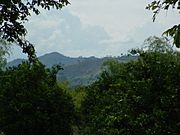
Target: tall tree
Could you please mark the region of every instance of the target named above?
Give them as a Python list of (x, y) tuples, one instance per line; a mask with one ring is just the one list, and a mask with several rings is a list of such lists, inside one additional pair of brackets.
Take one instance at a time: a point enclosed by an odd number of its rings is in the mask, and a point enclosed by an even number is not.
[[(148, 51), (139, 52), (140, 56), (137, 60), (126, 63), (121, 63), (118, 61), (108, 61), (106, 65), (105, 71), (102, 73), (97, 82), (90, 86), (88, 90), (84, 101), (82, 105), (82, 111), (84, 115), (83, 119), (84, 125), (82, 134), (86, 135), (154, 135), (158, 135), (160, 134), (165, 135), (169, 134), (174, 135), (178, 135), (180, 130), (180, 117), (179, 113), (180, 105), (180, 86), (179, 81), (180, 73), (179, 75), (180, 65), (180, 55), (177, 51), (177, 53), (169, 51), (162, 51), (155, 48)], [(150, 44), (154, 39), (149, 42)]]
[(0, 85), (0, 131), (6, 135), (67, 135), (72, 135), (72, 126), (74, 119), (74, 106), (71, 98), (62, 88), (57, 85), (56, 80), (56, 74), (59, 68), (59, 67), (51, 69), (45, 69), (43, 64), (37, 63), (31, 63), (27, 62), (22, 64), (15, 68), (10, 68), (5, 71), (0, 71)]
[(32, 14), (30, 13), (35, 13), (37, 16), (40, 12), (39, 9), (40, 7), (44, 9), (49, 10), (52, 8), (60, 9), (65, 6), (69, 4), (68, 0), (1, 0), (0, 3), (0, 38), (3, 39), (7, 40), (7, 41), (16, 43), (17, 44), (22, 48), (24, 53), (27, 53), (30, 59), (33, 59), (35, 56), (35, 51), (33, 45), (25, 38), (27, 33), (27, 29), (25, 28), (24, 24), (28, 19), (28, 17)]
[[(146, 8), (153, 11), (153, 21), (155, 21), (157, 14), (162, 10), (168, 10), (169, 8), (178, 9), (176, 10), (180, 13), (178, 10), (180, 10), (180, 0), (155, 0), (149, 4), (148, 5)], [(173, 42), (176, 46), (177, 47), (179, 48), (180, 46), (180, 24), (177, 24), (175, 25), (171, 28), (167, 30), (163, 33), (164, 35), (169, 36), (173, 38)]]

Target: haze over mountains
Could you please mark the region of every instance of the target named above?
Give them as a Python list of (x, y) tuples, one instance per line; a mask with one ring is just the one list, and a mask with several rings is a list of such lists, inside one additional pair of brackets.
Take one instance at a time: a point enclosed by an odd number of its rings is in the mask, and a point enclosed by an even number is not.
[[(71, 86), (86, 85), (91, 83), (95, 81), (101, 71), (101, 66), (102, 68), (103, 63), (109, 59), (112, 59), (112, 57), (110, 57), (98, 58), (93, 56), (89, 57), (80, 57), (74, 58), (65, 56), (57, 52), (52, 52), (39, 57), (39, 59), (46, 67), (50, 68), (54, 65), (58, 65), (57, 64), (62, 66), (64, 70), (59, 71), (59, 72), (57, 75), (58, 80), (68, 80)], [(136, 59), (136, 57), (132, 56), (120, 56), (122, 57), (118, 57), (114, 58), (117, 59), (121, 62), (127, 62), (127, 61)], [(8, 63), (7, 66), (8, 67), (16, 66), (22, 63), (22, 61), (25, 61), (25, 59), (17, 59)]]

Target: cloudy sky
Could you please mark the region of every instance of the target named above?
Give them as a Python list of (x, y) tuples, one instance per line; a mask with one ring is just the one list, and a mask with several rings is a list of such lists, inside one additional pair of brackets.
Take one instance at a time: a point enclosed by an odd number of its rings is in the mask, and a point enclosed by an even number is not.
[[(95, 56), (99, 57), (108, 56), (117, 56), (122, 53), (126, 53), (128, 49), (142, 46), (144, 40), (150, 36), (160, 36), (165, 29), (170, 28), (174, 24), (178, 24), (180, 21), (178, 12), (175, 10), (170, 10), (167, 12), (161, 12), (158, 16), (156, 22), (152, 23), (152, 12), (145, 9), (146, 5), (152, 0), (70, 0), (71, 4), (64, 8), (60, 11), (53, 10), (47, 11), (42, 10), (40, 16), (32, 15), (29, 20), (29, 21), (26, 25), (28, 29), (28, 38), (31, 42), (35, 44), (36, 52), (38, 56), (55, 51), (63, 54), (67, 56), (71, 56), (75, 57), (82, 56)], [(9, 60), (17, 58), (23, 58), (27, 55), (22, 55), (20, 47), (13, 47), (12, 54)]]

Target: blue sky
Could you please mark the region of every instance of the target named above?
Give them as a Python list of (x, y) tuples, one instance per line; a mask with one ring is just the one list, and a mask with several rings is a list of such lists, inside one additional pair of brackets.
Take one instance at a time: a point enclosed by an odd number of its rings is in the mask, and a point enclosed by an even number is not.
[[(111, 55), (112, 56), (117, 56), (122, 53), (126, 53), (128, 49), (142, 46), (144, 40), (150, 36), (160, 36), (163, 31), (168, 28), (180, 22), (179, 13), (175, 10), (171, 10), (171, 8), (168, 12), (162, 11), (157, 17), (156, 22), (152, 23), (152, 12), (145, 9), (146, 5), (151, 1), (149, 0), (111, 0), (70, 0), (71, 4), (64, 8), (60, 11), (53, 10), (47, 11), (42, 10), (40, 16), (33, 15), (29, 18), (29, 22), (25, 23), (28, 29), (28, 38), (31, 42), (35, 44), (36, 52), (38, 56), (55, 51), (63, 54), (67, 56), (77, 57), (80, 56), (93, 56), (102, 57)], [(26, 55), (22, 54), (20, 48), (14, 47), (12, 50), (12, 55), (7, 59), (11, 60), (17, 58), (26, 58)]]

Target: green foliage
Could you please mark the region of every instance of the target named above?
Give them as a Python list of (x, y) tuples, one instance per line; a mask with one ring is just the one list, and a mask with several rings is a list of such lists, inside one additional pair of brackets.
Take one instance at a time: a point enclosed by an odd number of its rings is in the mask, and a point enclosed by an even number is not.
[(81, 105), (84, 100), (84, 98), (86, 95), (86, 87), (82, 86), (79, 86), (74, 88), (70, 88), (69, 83), (66, 81), (60, 81), (59, 83), (58, 81), (58, 86), (62, 88), (68, 93), (71, 95), (73, 103), (74, 103), (75, 111), (75, 115), (74, 113), (75, 118), (74, 120), (75, 122), (73, 126), (73, 135), (79, 135), (80, 133), (81, 126), (83, 122), (81, 121), (82, 119), (81, 109)]
[(71, 93), (72, 99), (73, 97), (74, 104), (77, 110), (79, 110), (81, 108), (81, 104), (83, 101), (86, 95), (86, 87), (80, 86), (82, 87), (78, 86), (80, 87), (76, 87), (75, 89), (71, 90), (70, 95)]
[(83, 60), (76, 63), (76, 64), (65, 66), (63, 71), (58, 74), (58, 79), (61, 80), (68, 80), (70, 82), (71, 86), (71, 87), (79, 85), (86, 85), (90, 84), (95, 81), (100, 71), (101, 66), (103, 62), (103, 59), (93, 58), (87, 58)]
[(45, 69), (42, 64), (38, 62), (31, 64), (28, 62), (24, 62), (24, 63), (15, 68), (10, 68), (5, 71), (1, 71), (0, 86), (0, 132), (2, 132), (6, 135), (59, 135), (61, 134), (66, 135), (70, 135), (72, 132), (72, 127), (74, 119), (74, 107), (73, 102), (70, 96), (62, 89), (57, 85), (56, 80), (56, 74), (60, 67), (55, 67), (52, 69)]
[(174, 39), (173, 43), (177, 46), (176, 47), (180, 48), (180, 24), (178, 25), (174, 25), (174, 26), (163, 33), (164, 35), (172, 37)]
[(155, 0), (149, 4), (148, 5), (146, 8), (147, 9), (152, 10), (154, 15), (153, 16), (153, 21), (155, 21), (157, 15), (160, 11), (161, 10), (169, 10), (170, 6), (171, 7), (174, 9), (177, 8), (175, 9), (180, 9), (180, 4), (179, 0)]
[(69, 84), (69, 82), (67, 81), (58, 81), (58, 86), (64, 90), (68, 92), (71, 91)]
[(26, 36), (27, 32), (26, 28), (25, 28), (24, 24), (28, 19), (28, 17), (32, 14), (30, 13), (35, 13), (37, 16), (40, 12), (38, 8), (42, 7), (40, 8), (44, 9), (49, 10), (52, 8), (60, 9), (66, 5), (70, 4), (69, 3), (68, 0), (1, 0), (0, 5), (0, 38), (3, 39), (4, 39), (10, 42), (14, 42), (18, 44), (23, 50), (24, 53), (28, 53), (30, 60), (34, 58), (35, 56), (35, 51), (33, 45), (28, 41), (24, 38)]
[[(154, 1), (150, 3), (152, 4), (147, 4), (149, 5), (145, 8), (153, 11), (153, 21), (155, 21), (157, 14), (162, 10), (169, 10), (170, 6), (171, 7), (174, 9), (175, 9), (179, 10), (180, 8), (180, 1), (178, 0), (154, 0)], [(180, 47), (180, 24), (176, 24), (178, 25), (175, 25), (171, 28), (167, 30), (163, 33), (164, 35), (169, 36), (173, 38), (173, 43), (177, 46), (175, 47)]]
[(180, 67), (180, 54), (177, 52), (168, 52), (148, 51), (146, 52), (141, 52), (138, 60), (125, 63), (120, 63), (117, 61), (110, 61), (105, 64), (106, 66), (105, 71), (101, 75), (98, 80), (98, 81), (91, 85), (87, 91), (87, 95), (82, 105), (82, 111), (84, 115), (84, 126), (81, 134), (88, 135), (153, 135), (166, 134), (177, 135), (180, 131), (180, 112), (179, 114), (180, 106), (180, 86), (179, 82), (180, 74), (179, 75)]

